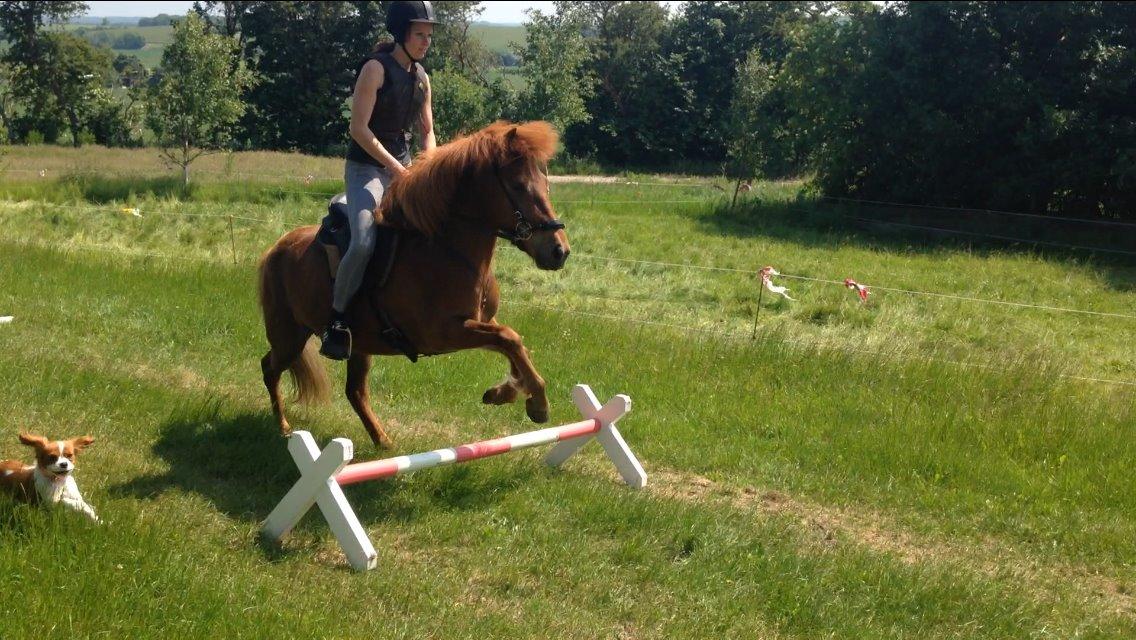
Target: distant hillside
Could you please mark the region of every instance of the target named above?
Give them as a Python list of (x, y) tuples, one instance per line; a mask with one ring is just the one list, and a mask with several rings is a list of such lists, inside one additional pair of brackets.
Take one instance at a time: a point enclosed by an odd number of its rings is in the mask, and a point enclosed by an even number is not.
[(107, 26), (102, 26), (101, 18), (87, 18), (83, 20), (95, 20), (92, 22), (74, 21), (62, 27), (69, 31), (77, 31), (81, 30), (87, 34), (98, 32), (104, 32), (112, 37), (117, 34), (131, 32), (141, 35), (145, 40), (145, 45), (140, 49), (111, 49), (117, 54), (124, 54), (137, 56), (146, 68), (153, 69), (159, 65), (164, 47), (172, 41), (172, 30), (170, 26), (159, 26), (137, 27), (138, 18), (113, 18), (109, 20), (130, 20), (130, 23), (116, 23), (112, 22)]
[[(157, 26), (137, 27), (139, 17), (115, 17), (107, 18), (108, 24), (102, 27), (103, 18), (88, 16), (71, 22), (63, 27), (68, 30), (84, 29), (89, 32), (93, 30), (104, 30), (112, 34), (124, 31), (134, 32), (142, 35), (147, 43), (141, 50), (115, 50), (116, 53), (122, 53), (138, 56), (145, 67), (152, 69), (159, 65), (163, 49), (171, 40), (172, 35), (170, 26)], [(523, 43), (525, 36), (525, 28), (521, 25), (501, 24), (478, 22), (471, 25), (470, 32), (472, 36), (483, 42), (490, 51), (500, 54), (512, 53), (509, 46), (512, 42)]]
[(85, 16), (72, 20), (71, 24), (88, 25), (100, 25), (105, 21), (111, 25), (125, 25), (136, 26), (140, 17), (129, 17), (115, 16), (109, 17)]
[(521, 25), (509, 25), (477, 22), (471, 25), (470, 33), (484, 44), (491, 52), (502, 54), (511, 52), (509, 46), (510, 42), (523, 43), (525, 38), (525, 28)]

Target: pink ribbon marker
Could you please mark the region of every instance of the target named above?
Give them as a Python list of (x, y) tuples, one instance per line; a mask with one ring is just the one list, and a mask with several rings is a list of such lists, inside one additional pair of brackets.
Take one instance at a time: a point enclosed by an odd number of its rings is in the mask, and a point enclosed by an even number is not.
[(775, 285), (771, 282), (771, 277), (775, 275), (781, 275), (771, 266), (766, 266), (759, 271), (763, 286), (774, 294), (778, 294), (789, 300), (796, 301), (787, 294), (787, 287)]
[(844, 281), (844, 285), (848, 288), (856, 291), (859, 297), (862, 302), (867, 302), (870, 292), (868, 286), (862, 285), (850, 278), (846, 278)]

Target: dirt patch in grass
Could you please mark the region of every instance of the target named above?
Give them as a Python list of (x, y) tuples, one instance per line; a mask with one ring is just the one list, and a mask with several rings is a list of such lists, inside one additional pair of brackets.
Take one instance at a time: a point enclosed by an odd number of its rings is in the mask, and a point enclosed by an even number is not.
[(699, 475), (663, 470), (652, 470), (646, 489), (654, 495), (686, 502), (722, 504), (741, 511), (756, 512), (795, 521), (824, 548), (847, 542), (895, 557), (905, 564), (941, 563), (980, 573), (988, 577), (1000, 576), (1034, 586), (1035, 594), (1051, 594), (1058, 585), (1071, 590), (1087, 605), (1107, 615), (1136, 618), (1136, 600), (1132, 586), (1122, 580), (1103, 575), (1088, 567), (1065, 565), (1042, 565), (1036, 559), (1010, 549), (1002, 542), (989, 538), (970, 544), (965, 544), (927, 539), (903, 530), (883, 514), (868, 511), (826, 506), (795, 498), (783, 492), (746, 486), (738, 487), (718, 483)]

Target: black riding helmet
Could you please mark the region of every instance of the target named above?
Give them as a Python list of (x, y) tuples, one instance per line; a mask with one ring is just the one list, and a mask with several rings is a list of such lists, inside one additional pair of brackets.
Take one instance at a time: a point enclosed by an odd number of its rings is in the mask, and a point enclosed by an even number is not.
[(433, 24), (439, 24), (435, 17), (434, 10), (430, 1), (395, 1), (390, 4), (387, 15), (386, 26), (388, 31), (395, 39), (396, 43), (401, 45), (405, 39), (406, 33), (411, 23), (415, 22)]

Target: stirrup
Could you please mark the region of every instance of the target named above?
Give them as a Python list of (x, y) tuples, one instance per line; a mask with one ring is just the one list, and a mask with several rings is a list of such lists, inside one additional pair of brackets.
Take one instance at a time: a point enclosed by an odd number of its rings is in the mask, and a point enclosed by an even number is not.
[(324, 356), (334, 360), (345, 360), (350, 357), (352, 350), (352, 333), (347, 324), (341, 321), (334, 321), (327, 328), (321, 336), (322, 344), (319, 353)]

